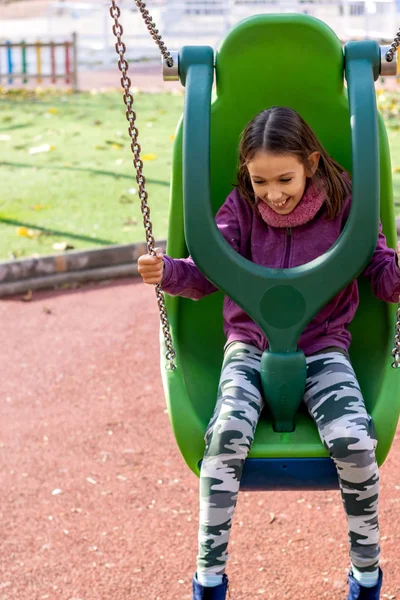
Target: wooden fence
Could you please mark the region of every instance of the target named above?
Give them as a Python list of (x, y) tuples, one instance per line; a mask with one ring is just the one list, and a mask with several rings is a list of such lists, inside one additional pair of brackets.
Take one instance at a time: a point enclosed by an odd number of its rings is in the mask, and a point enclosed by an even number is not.
[(47, 42), (39, 41), (26, 43), (25, 41), (17, 42), (4, 41), (0, 42), (0, 86), (5, 85), (16, 87), (34, 82), (40, 86), (45, 80), (54, 85), (61, 80), (76, 92), (78, 88), (77, 65), (77, 36), (74, 32), (70, 40), (59, 42), (51, 41)]

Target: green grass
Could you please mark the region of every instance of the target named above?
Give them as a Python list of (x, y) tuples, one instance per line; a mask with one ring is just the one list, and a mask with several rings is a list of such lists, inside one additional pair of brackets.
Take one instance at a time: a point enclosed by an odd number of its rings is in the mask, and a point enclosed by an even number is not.
[[(2, 170), (0, 201), (0, 260), (6, 260), (13, 256), (22, 257), (55, 253), (54, 243), (64, 243), (76, 249), (100, 247), (109, 244), (124, 244), (144, 240), (144, 233), (124, 106), (121, 92), (96, 94), (82, 93), (75, 95), (24, 92), (4, 95), (0, 99), (0, 159)], [(138, 93), (135, 97), (139, 135), (144, 160), (144, 174), (146, 178), (155, 237), (160, 240), (166, 237), (173, 135), (183, 107), (183, 95)], [(52, 150), (33, 154), (31, 149), (49, 145)]]
[(398, 218), (400, 215), (400, 104), (398, 96), (386, 93), (381, 89), (377, 95), (377, 100), (378, 106), (385, 120), (389, 141), (391, 153), (391, 158), (393, 174), (393, 191), (396, 215)]
[[(55, 244), (65, 244), (74, 249), (95, 248), (110, 244), (124, 244), (145, 240), (123, 102), (121, 92), (65, 94), (35, 91), (3, 94), (0, 98), (0, 159), (2, 170), (0, 201), (0, 260), (56, 253)], [(138, 93), (135, 97), (135, 105), (138, 115), (139, 140), (145, 160), (144, 167), (155, 238), (159, 240), (166, 238), (173, 135), (183, 107), (183, 95)], [(392, 158), (396, 214), (400, 216), (400, 122), (398, 105), (394, 97), (379, 93), (378, 98), (380, 108), (386, 120), (392, 153)], [(32, 154), (32, 149), (46, 145), (52, 147), (50, 151)]]

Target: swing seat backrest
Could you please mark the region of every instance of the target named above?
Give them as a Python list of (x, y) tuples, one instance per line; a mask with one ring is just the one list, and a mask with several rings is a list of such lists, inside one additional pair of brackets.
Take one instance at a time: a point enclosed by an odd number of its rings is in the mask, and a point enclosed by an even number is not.
[[(221, 206), (236, 180), (238, 139), (245, 125), (260, 111), (274, 105), (288, 106), (296, 110), (311, 126), (325, 148), (343, 167), (351, 172), (351, 143), (349, 110), (344, 78), (343, 50), (339, 40), (329, 27), (314, 18), (301, 15), (263, 15), (248, 19), (238, 24), (223, 41), (216, 55), (216, 87), (211, 116), (211, 194), (214, 212)], [(215, 405), (224, 344), (222, 325), (222, 292), (196, 302), (178, 297), (167, 297), (167, 305), (177, 356), (178, 369), (171, 373), (162, 369), (170, 419), (178, 445), (189, 467), (197, 474), (204, 450), (204, 434)], [(400, 408), (399, 379), (390, 365), (395, 308), (374, 298), (364, 277), (359, 277), (360, 307), (351, 326), (352, 337), (351, 358), (369, 411), (372, 416), (378, 437), (377, 457), (380, 464), (384, 461), (394, 436)], [(267, 410), (262, 415), (248, 460), (276, 458), (286, 459), (328, 457), (327, 452), (321, 443), (315, 426), (303, 406), (297, 415), (296, 430), (292, 433), (278, 434), (273, 431)], [(184, 234), (182, 176), (182, 121), (178, 126), (174, 149), (169, 228), (167, 253), (175, 257), (187, 256)], [(392, 192), (390, 159), (386, 132), (383, 121), (379, 115), (381, 218), (388, 243), (394, 247), (396, 236)]]

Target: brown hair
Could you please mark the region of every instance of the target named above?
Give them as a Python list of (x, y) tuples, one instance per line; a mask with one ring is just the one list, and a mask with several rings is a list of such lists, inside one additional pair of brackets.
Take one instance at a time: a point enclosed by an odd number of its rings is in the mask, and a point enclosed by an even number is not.
[(274, 153), (296, 155), (305, 168), (309, 168), (308, 157), (314, 152), (320, 152), (319, 164), (313, 179), (320, 183), (326, 190), (326, 204), (328, 211), (328, 218), (332, 219), (339, 215), (343, 209), (345, 198), (351, 193), (351, 183), (350, 176), (344, 174), (344, 169), (331, 157), (326, 152), (309, 125), (291, 108), (275, 106), (258, 114), (247, 126), (241, 135), (239, 150), (239, 168), (237, 178), (237, 186), (242, 197), (254, 206), (255, 198), (247, 166), (258, 151), (263, 150)]

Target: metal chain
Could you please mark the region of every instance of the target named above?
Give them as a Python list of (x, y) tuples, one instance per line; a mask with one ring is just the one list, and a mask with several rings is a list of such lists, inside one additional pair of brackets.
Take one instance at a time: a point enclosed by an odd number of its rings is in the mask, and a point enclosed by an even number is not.
[[(392, 352), (393, 362), (391, 366), (394, 368), (400, 368), (400, 296), (399, 298), (395, 328), (394, 345)], [(386, 59), (388, 62), (392, 62), (395, 55), (400, 44), (400, 29), (399, 29), (386, 55)]]
[[(117, 39), (115, 46), (116, 51), (119, 57), (118, 63), (118, 67), (122, 74), (121, 81), (121, 85), (124, 91), (123, 98), (125, 104), (127, 108), (126, 113), (126, 117), (129, 124), (128, 132), (131, 138), (131, 148), (133, 155), (133, 163), (136, 170), (136, 180), (138, 184), (139, 195), (141, 202), (141, 208), (145, 230), (148, 253), (155, 256), (155, 242), (152, 231), (152, 223), (150, 219), (150, 209), (147, 202), (148, 198), (148, 194), (145, 188), (146, 180), (143, 174), (143, 163), (140, 155), (141, 151), (141, 147), (138, 142), (138, 130), (135, 124), (136, 118), (136, 114), (133, 108), (134, 99), (131, 93), (131, 81), (127, 74), (129, 66), (125, 57), (126, 47), (122, 39), (123, 29), (118, 20), (120, 16), (120, 9), (116, 4), (115, 0), (111, 0), (110, 15), (114, 19), (113, 32)], [(173, 347), (168, 318), (163, 294), (161, 289), (161, 285), (157, 284), (155, 287), (161, 322), (166, 348), (166, 359), (170, 362), (166, 369), (173, 370), (176, 368), (174, 361), (176, 353)]]
[(158, 46), (163, 57), (166, 61), (168, 67), (172, 67), (174, 63), (173, 59), (166, 46), (155, 24), (146, 7), (146, 4), (140, 0), (135, 0), (136, 5), (140, 11), (146, 26), (152, 37)]
[(400, 44), (400, 29), (399, 29), (390, 47), (390, 48), (386, 54), (386, 60), (391, 63), (398, 48)]
[(394, 360), (391, 366), (394, 368), (400, 368), (400, 298), (399, 303), (397, 311), (397, 315), (395, 328), (394, 347), (392, 351), (392, 355)]

